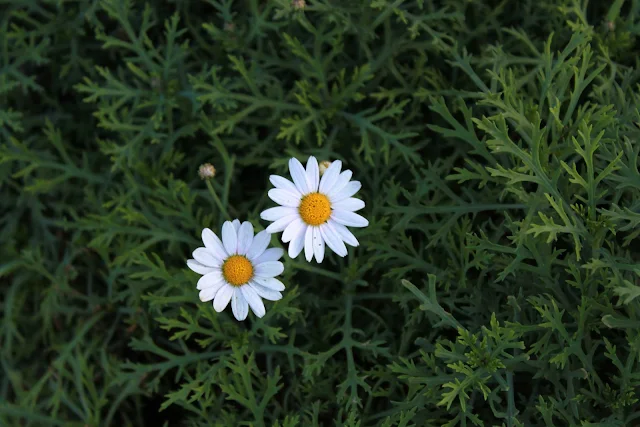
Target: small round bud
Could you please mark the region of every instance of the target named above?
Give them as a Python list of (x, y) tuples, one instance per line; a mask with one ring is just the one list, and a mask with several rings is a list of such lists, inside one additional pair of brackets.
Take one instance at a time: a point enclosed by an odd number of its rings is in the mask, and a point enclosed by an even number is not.
[(296, 10), (301, 10), (305, 8), (306, 4), (305, 0), (293, 0), (292, 3), (292, 7)]
[(226, 22), (224, 25), (224, 30), (227, 32), (234, 32), (235, 28), (235, 24), (232, 22)]
[(205, 163), (200, 166), (198, 171), (200, 178), (204, 180), (206, 179), (210, 179), (214, 177), (216, 173), (216, 168), (215, 170), (214, 166), (209, 163)]
[(320, 176), (322, 176), (331, 164), (331, 162), (327, 160), (320, 162), (319, 166), (319, 170)]

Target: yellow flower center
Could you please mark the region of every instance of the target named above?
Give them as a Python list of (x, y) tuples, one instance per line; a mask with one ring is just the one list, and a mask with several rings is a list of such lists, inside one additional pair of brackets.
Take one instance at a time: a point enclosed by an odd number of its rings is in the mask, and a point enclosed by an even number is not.
[(299, 212), (303, 221), (308, 224), (314, 226), (320, 225), (326, 222), (329, 218), (331, 214), (331, 204), (328, 198), (323, 194), (315, 192), (317, 193), (311, 193), (303, 197), (299, 206)]
[(228, 283), (234, 286), (240, 286), (246, 284), (253, 276), (253, 267), (250, 261), (245, 256), (239, 255), (232, 255), (223, 263), (222, 272), (225, 279)]

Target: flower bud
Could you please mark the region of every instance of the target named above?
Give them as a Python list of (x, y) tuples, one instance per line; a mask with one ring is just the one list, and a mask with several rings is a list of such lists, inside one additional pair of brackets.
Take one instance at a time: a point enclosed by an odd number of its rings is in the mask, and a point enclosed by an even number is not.
[(201, 179), (206, 180), (211, 179), (215, 176), (216, 172), (216, 170), (213, 165), (209, 163), (205, 163), (200, 166), (198, 172)]
[(319, 171), (321, 177), (327, 169), (331, 164), (331, 162), (327, 160), (320, 162), (319, 167)]

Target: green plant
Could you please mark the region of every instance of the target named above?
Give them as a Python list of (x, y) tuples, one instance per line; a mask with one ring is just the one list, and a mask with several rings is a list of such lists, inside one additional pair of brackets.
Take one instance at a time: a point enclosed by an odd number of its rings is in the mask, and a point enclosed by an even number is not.
[[(640, 110), (639, 63), (640, 1), (508, 0), (308, 0), (304, 2), (245, 0), (168, 1), (82, 0), (0, 0), (0, 267), (2, 318), (0, 341), (0, 424), (10, 426), (166, 426), (305, 425), (386, 426), (523, 425), (623, 426), (639, 424), (640, 290), (637, 240), (640, 221)], [(284, 256), (283, 299), (268, 304), (265, 316), (238, 322), (229, 311), (220, 313), (198, 299), (197, 276), (185, 267), (204, 227), (218, 230), (229, 218), (250, 221), (258, 232), (268, 225), (258, 214), (268, 207), (269, 174), (286, 175), (288, 158), (307, 159), (311, 154), (321, 160), (341, 160), (361, 182), (368, 227), (355, 232), (360, 244), (344, 258), (328, 253), (320, 265)], [(202, 181), (197, 169), (207, 162), (216, 167), (215, 177)]]

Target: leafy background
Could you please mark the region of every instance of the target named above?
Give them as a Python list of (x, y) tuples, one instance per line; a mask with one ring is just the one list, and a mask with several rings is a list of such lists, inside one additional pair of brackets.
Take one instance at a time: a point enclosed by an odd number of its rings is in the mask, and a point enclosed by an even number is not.
[[(0, 5), (0, 263), (2, 322), (0, 338), (0, 425), (13, 426), (328, 426), (543, 425), (623, 426), (640, 424), (640, 293), (637, 238), (640, 224), (640, 106), (639, 68), (640, 0), (422, 0), (306, 0), (185, 0), (138, 2), (119, 0), (1, 0)], [(258, 212), (272, 205), (266, 196), (269, 174), (287, 174), (286, 162), (294, 156), (304, 161), (311, 154), (322, 160), (341, 159), (361, 183), (370, 227), (355, 231), (361, 245), (343, 259), (331, 253), (321, 265), (285, 258), (285, 298), (267, 305), (267, 316), (241, 322), (197, 300), (196, 275), (184, 266), (204, 226), (218, 231), (228, 214), (264, 228)], [(206, 161), (218, 169), (213, 181), (201, 181), (196, 171)]]

